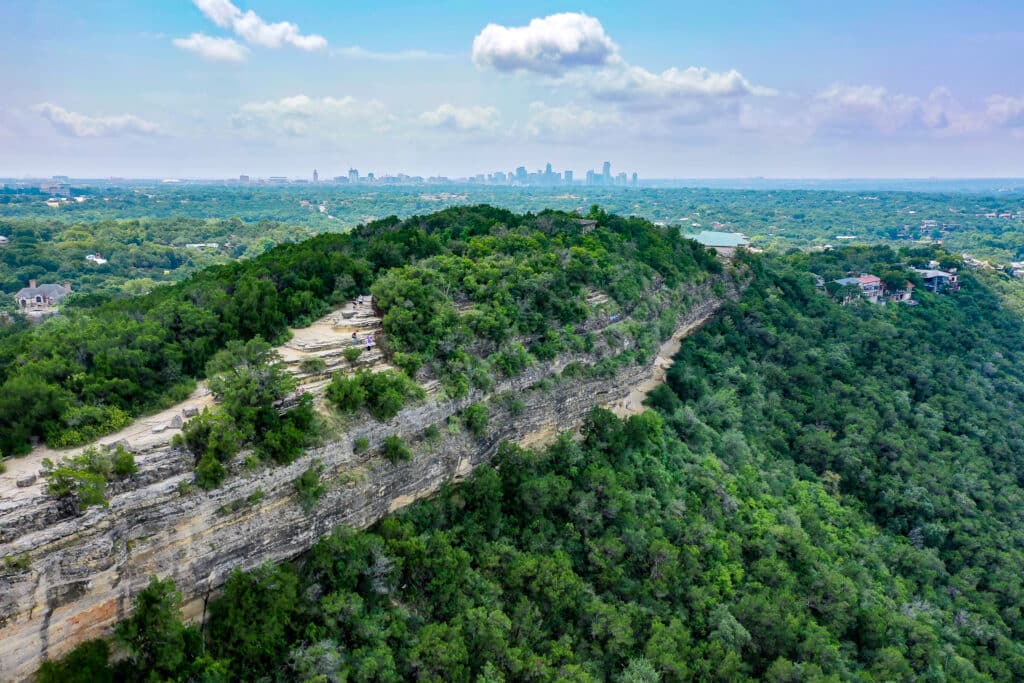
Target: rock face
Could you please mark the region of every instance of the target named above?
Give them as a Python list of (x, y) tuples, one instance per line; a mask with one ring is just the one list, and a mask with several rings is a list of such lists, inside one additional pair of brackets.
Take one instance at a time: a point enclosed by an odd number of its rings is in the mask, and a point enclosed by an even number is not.
[[(216, 491), (192, 491), (192, 456), (172, 447), (137, 453), (138, 474), (109, 488), (110, 508), (91, 508), (78, 518), (61, 518), (54, 501), (43, 496), (17, 501), (0, 501), (0, 557), (28, 560), (0, 565), (0, 680), (27, 680), (45, 659), (60, 657), (85, 640), (108, 635), (116, 622), (127, 616), (136, 596), (154, 575), (173, 578), (184, 596), (184, 612), (187, 619), (202, 619), (207, 601), (235, 568), (250, 569), (266, 561), (281, 561), (297, 556), (338, 525), (364, 528), (393, 511), (437, 491), (444, 482), (465, 476), (492, 458), (503, 440), (534, 446), (561, 431), (576, 428), (593, 407), (616, 404), (655, 375), (654, 362), (621, 367), (612, 378), (556, 377), (568, 362), (594, 363), (596, 356), (581, 354), (531, 366), (521, 376), (499, 383), (489, 397), (490, 424), (482, 439), (444, 427), (449, 418), (474, 402), (489, 399), (478, 393), (462, 399), (427, 402), (407, 408), (385, 425), (368, 419), (355, 424), (337, 441), (312, 449), (291, 465), (238, 473)], [(328, 489), (313, 511), (306, 513), (297, 501), (294, 480), (315, 462), (322, 464)], [(678, 327), (694, 327), (712, 315), (722, 303), (708, 285), (691, 293), (691, 305)], [(410, 462), (392, 465), (379, 454), (384, 438), (400, 434), (414, 453)], [(439, 425), (444, 440), (428, 447), (421, 438), (425, 427)], [(369, 440), (370, 449), (355, 454), (352, 443), (362, 436)], [(521, 404), (495, 398), (505, 392)]]

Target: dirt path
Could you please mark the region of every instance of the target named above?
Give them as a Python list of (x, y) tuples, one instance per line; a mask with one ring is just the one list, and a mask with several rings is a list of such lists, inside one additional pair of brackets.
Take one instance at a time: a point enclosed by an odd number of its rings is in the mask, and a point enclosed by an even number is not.
[[(33, 485), (17, 487), (17, 480), (39, 474), (43, 458), (57, 459), (77, 454), (89, 446), (108, 445), (126, 440), (139, 462), (170, 444), (174, 435), (180, 432), (180, 425), (175, 418), (180, 416), (182, 423), (193, 411), (200, 412), (215, 402), (204, 382), (200, 382), (194, 392), (185, 400), (157, 413), (139, 417), (122, 430), (109, 434), (86, 446), (57, 450), (42, 445), (35, 448), (27, 456), (4, 459), (6, 471), (0, 475), (0, 501), (12, 501), (42, 494), (42, 482), (39, 478)], [(352, 334), (356, 333), (360, 346), (365, 349), (366, 336), (376, 337), (380, 330), (380, 319), (374, 314), (370, 298), (366, 297), (363, 304), (351, 302), (319, 319), (306, 328), (292, 329), (292, 339), (276, 348), (292, 373), (298, 376), (303, 388), (308, 390), (311, 384), (325, 383), (322, 378), (303, 375), (298, 366), (302, 360), (313, 357), (323, 358), (329, 371), (351, 367), (343, 358), (343, 350), (353, 344)], [(387, 367), (375, 345), (361, 356), (359, 365), (376, 371)]]
[(651, 377), (646, 381), (634, 387), (630, 392), (628, 396), (613, 403), (609, 406), (610, 410), (620, 417), (626, 417), (644, 412), (647, 408), (643, 404), (648, 394), (657, 387), (664, 383), (667, 371), (673, 364), (673, 357), (679, 352), (683, 340), (706, 323), (718, 310), (720, 306), (714, 305), (702, 310), (695, 318), (679, 327), (672, 336), (661, 345), (654, 360)]

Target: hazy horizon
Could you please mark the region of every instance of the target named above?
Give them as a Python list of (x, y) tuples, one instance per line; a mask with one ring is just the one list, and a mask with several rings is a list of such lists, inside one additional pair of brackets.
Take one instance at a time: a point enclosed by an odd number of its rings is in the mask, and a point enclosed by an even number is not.
[(1023, 33), (1006, 28), (1024, 23), (1024, 6), (1004, 0), (987, 3), (905, 1), (896, 6), (877, 0), (836, 8), (800, 0), (785, 5), (752, 0), (716, 8), (659, 1), (630, 4), (598, 2), (558, 9), (532, 0), (502, 7), (459, 2), (440, 6), (398, 1), (384, 5), (343, 5), (322, 0), (303, 2), (198, 0), (156, 4), (87, 0), (70, 6), (49, 2), (12, 2), (0, 31), (0, 64), (8, 75), (0, 117), (0, 175), (14, 178), (51, 176), (161, 178), (308, 177), (316, 167), (325, 179), (357, 167), (362, 173), (461, 176), (551, 165), (581, 175), (610, 159), (615, 171), (638, 172), (642, 179), (838, 179), (1013, 178), (1021, 174), (1019, 148), (1024, 138), (1024, 77), (1016, 66)]

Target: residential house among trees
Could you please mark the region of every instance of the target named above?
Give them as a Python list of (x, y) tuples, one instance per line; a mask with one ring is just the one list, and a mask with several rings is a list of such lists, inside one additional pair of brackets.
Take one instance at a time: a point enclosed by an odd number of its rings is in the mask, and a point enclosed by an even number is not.
[[(837, 279), (834, 282), (842, 287), (855, 287), (860, 290), (858, 295), (876, 304), (884, 292), (881, 279), (876, 276), (868, 274), (863, 274), (858, 277), (848, 277)], [(856, 296), (848, 293), (842, 299), (842, 303), (847, 303)]]
[(70, 281), (61, 285), (55, 284), (46, 284), (38, 285), (34, 279), (29, 281), (29, 286), (18, 291), (14, 296), (15, 301), (19, 310), (25, 312), (47, 310), (57, 305), (72, 291)]
[(938, 294), (949, 292), (955, 292), (959, 290), (960, 285), (957, 272), (955, 268), (947, 272), (930, 267), (926, 269), (913, 268), (912, 270), (922, 278), (924, 286), (928, 291)]

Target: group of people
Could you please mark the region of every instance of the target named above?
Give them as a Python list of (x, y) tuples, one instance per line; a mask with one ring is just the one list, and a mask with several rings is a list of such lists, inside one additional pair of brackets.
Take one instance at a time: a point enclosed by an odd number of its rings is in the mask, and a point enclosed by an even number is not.
[[(365, 338), (366, 350), (370, 351), (373, 345), (373, 336), (368, 334)], [(364, 303), (364, 296), (360, 295), (353, 303), (361, 307)], [(358, 333), (353, 330), (352, 337), (352, 342), (354, 345), (359, 343)]]

